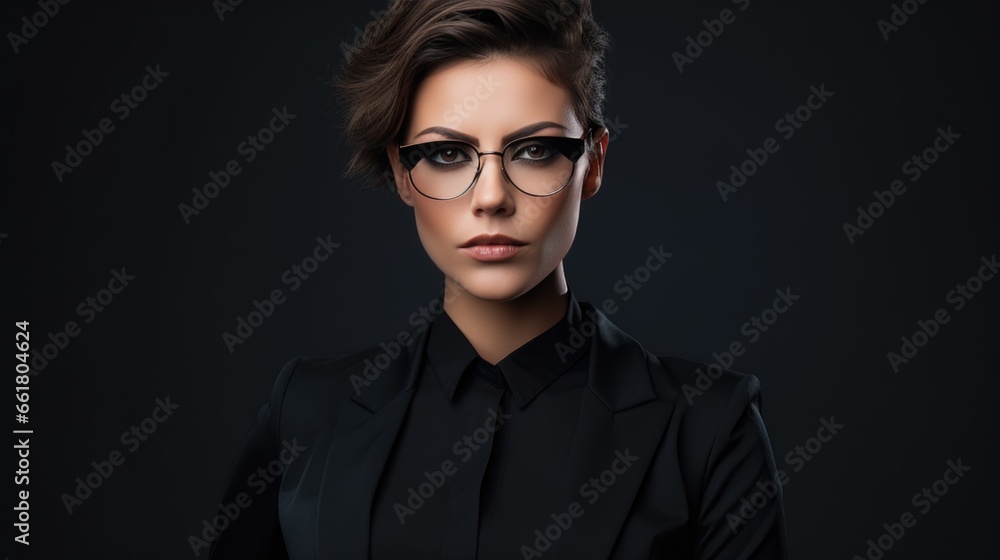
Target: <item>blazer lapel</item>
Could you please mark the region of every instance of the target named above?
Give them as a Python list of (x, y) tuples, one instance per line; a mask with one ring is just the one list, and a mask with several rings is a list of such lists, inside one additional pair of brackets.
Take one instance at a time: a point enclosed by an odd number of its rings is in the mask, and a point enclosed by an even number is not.
[[(585, 315), (597, 319), (597, 331), (591, 347), (587, 390), (584, 395), (567, 474), (561, 486), (557, 515), (568, 512), (572, 501), (578, 504), (583, 513), (572, 519), (572, 524), (564, 530), (551, 518), (560, 531), (551, 529), (545, 537), (552, 541), (550, 554), (535, 548), (552, 559), (609, 558), (621, 528), (633, 503), (663, 434), (674, 405), (672, 401), (657, 398), (650, 376), (648, 361), (642, 347), (591, 306), (581, 303), (592, 310)], [(530, 546), (545, 545), (536, 533)], [(544, 535), (547, 528), (539, 527)]]
[(412, 399), (430, 329), (425, 329), (415, 341), (368, 385), (352, 395), (341, 410), (331, 439), (323, 477), (326, 482), (320, 490), (317, 515), (317, 557), (321, 559), (367, 559), (369, 552), (370, 516), (374, 492)]

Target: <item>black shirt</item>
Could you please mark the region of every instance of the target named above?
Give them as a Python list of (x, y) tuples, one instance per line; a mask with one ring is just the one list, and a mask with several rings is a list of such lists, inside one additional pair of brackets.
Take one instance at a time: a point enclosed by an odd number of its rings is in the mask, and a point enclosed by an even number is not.
[(570, 291), (566, 312), (559, 322), (493, 365), (482, 359), (446, 312), (432, 322), (423, 366), (413, 400), (376, 490), (371, 515), (370, 557), (374, 560), (405, 558), (508, 559), (522, 557), (521, 546), (532, 544), (535, 530), (550, 523), (549, 514), (559, 509), (558, 492), (569, 459), (587, 377), (589, 339), (573, 328), (583, 320), (580, 306)]

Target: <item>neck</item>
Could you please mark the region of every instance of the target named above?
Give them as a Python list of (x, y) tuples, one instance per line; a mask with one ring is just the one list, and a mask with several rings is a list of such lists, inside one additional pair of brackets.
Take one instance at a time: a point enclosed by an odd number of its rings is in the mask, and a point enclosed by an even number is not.
[(559, 322), (565, 315), (569, 301), (568, 287), (561, 262), (552, 273), (525, 294), (508, 301), (495, 301), (480, 299), (454, 285), (452, 279), (446, 278), (446, 291), (456, 295), (445, 300), (444, 310), (482, 358), (494, 365), (515, 350)]

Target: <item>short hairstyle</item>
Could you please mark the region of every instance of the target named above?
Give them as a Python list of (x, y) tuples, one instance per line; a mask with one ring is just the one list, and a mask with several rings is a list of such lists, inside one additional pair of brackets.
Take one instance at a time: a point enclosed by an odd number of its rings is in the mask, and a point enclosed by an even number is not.
[(369, 187), (395, 184), (385, 147), (400, 139), (408, 114), (411, 99), (420, 83), (430, 72), (447, 63), (461, 59), (484, 60), (497, 56), (529, 56), (546, 79), (568, 90), (576, 117), (585, 128), (604, 126), (603, 107), (606, 76), (604, 56), (611, 39), (593, 18), (590, 0), (394, 0), (383, 15), (366, 27), (354, 46), (346, 51), (341, 71), (332, 82), (345, 109), (344, 122), (345, 135), (352, 152), (345, 175), (351, 177), (364, 177)]

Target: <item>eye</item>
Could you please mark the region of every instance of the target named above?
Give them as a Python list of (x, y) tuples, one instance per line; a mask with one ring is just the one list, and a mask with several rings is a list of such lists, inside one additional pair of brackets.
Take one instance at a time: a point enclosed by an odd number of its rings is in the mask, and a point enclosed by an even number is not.
[(518, 146), (515, 149), (511, 160), (517, 160), (540, 161), (547, 159), (553, 155), (553, 150), (545, 142), (534, 140)]
[(436, 147), (426, 158), (430, 162), (437, 165), (452, 165), (473, 160), (464, 148), (458, 145), (451, 144)]

